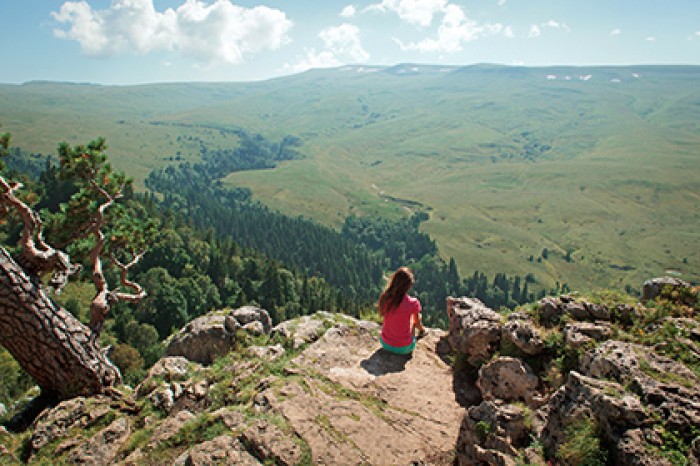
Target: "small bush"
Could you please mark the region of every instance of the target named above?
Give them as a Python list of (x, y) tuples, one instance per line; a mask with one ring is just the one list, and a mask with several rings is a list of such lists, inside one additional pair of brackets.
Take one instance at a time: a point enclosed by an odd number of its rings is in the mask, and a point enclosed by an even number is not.
[(602, 447), (597, 423), (592, 419), (588, 417), (583, 417), (574, 421), (565, 428), (565, 440), (557, 449), (556, 455), (558, 459), (568, 466), (605, 466), (607, 461), (608, 451)]

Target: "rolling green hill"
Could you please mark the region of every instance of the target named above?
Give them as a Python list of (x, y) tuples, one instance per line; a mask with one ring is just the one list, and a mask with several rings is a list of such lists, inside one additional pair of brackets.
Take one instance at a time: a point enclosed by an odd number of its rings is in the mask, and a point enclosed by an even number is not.
[(57, 141), (82, 142), (100, 135), (107, 138), (113, 163), (142, 181), (151, 169), (184, 160), (198, 161), (202, 148), (223, 149), (237, 146), (236, 128), (277, 140), (289, 135), (301, 138), (303, 159), (281, 163), (273, 170), (236, 172), (226, 178), (225, 183), (251, 188), (255, 197), (276, 209), (338, 227), (349, 213), (397, 218), (419, 209), (431, 214), (423, 229), (436, 240), (443, 257), (453, 256), (465, 276), (475, 269), (489, 273), (534, 274), (544, 286), (559, 281), (581, 289), (604, 286), (637, 285), (641, 280), (670, 271), (694, 282), (700, 279), (700, 66), (570, 67), (534, 68), (481, 65), (462, 67), (399, 65), (390, 68), (353, 66), (321, 70), (256, 83), (162, 84), (123, 87), (38, 82), (21, 85), (0, 85), (0, 121), (20, 148), (45, 153), (54, 150)]

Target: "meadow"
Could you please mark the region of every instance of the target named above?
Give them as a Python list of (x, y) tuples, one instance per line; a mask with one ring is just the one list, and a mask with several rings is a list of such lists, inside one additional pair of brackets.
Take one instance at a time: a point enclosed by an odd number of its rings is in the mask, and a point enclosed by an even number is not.
[(237, 172), (226, 177), (225, 184), (250, 188), (255, 198), (291, 216), (301, 215), (338, 228), (349, 213), (399, 218), (419, 209), (431, 216), (421, 227), (435, 239), (444, 258), (454, 257), (463, 276), (477, 269), (487, 273), (534, 274), (541, 286), (551, 287), (558, 281), (580, 290), (628, 285), (637, 288), (643, 280), (671, 272), (693, 282), (700, 281), (700, 86), (700, 67), (674, 66), (521, 68), (486, 65), (463, 67), (401, 65), (387, 68), (354, 66), (309, 72), (255, 83), (196, 83), (111, 86), (43, 82), (0, 86), (0, 122), (18, 147), (34, 152), (51, 153), (59, 142), (84, 143), (98, 136), (106, 136), (113, 165), (135, 177), (139, 188), (150, 170), (170, 164), (199, 160), (202, 144), (211, 149), (235, 147), (239, 139), (228, 130), (240, 128), (276, 141), (288, 135), (301, 138), (303, 159), (284, 162), (273, 169)]

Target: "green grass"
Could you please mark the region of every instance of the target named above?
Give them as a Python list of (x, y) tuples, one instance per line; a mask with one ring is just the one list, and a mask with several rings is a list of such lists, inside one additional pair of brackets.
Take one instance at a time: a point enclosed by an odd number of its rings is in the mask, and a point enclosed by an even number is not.
[[(700, 143), (698, 67), (550, 68), (467, 67), (442, 74), (435, 68), (410, 77), (390, 70), (364, 74), (353, 71), (323, 70), (252, 84), (184, 84), (114, 87), (37, 84), (22, 86), (0, 86), (0, 121), (19, 146), (32, 151), (52, 151), (58, 141), (83, 142), (100, 135), (108, 137), (114, 164), (137, 178), (137, 187), (150, 169), (173, 163), (167, 159), (179, 151), (183, 160), (197, 161), (199, 144), (178, 142), (177, 136), (197, 136), (213, 148), (234, 146), (236, 140), (209, 127), (233, 128), (238, 126), (274, 139), (290, 134), (302, 137), (305, 159), (284, 163), (274, 170), (235, 173), (226, 179), (228, 184), (250, 187), (259, 200), (290, 215), (301, 215), (338, 227), (349, 213), (395, 218), (409, 214), (410, 207), (385, 199), (381, 194), (421, 202), (432, 216), (422, 227), (436, 240), (443, 257), (454, 257), (464, 275), (478, 269), (487, 273), (533, 274), (548, 288), (557, 280), (582, 290), (606, 287), (637, 286), (647, 278), (664, 274), (667, 269), (679, 270), (687, 280), (699, 281), (700, 167), (697, 161)], [(546, 74), (590, 74), (591, 81), (546, 81)], [(534, 142), (551, 146), (532, 162), (525, 158)], [(552, 252), (547, 260), (529, 262), (545, 248)], [(619, 85), (609, 82), (614, 76), (624, 79)], [(640, 72), (642, 79), (631, 79), (631, 72)], [(563, 258), (571, 250), (573, 263)]]

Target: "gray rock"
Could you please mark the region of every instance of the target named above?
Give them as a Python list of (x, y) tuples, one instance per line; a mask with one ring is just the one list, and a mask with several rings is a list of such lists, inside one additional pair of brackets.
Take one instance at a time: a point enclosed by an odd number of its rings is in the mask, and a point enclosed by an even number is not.
[(163, 380), (169, 384), (176, 382), (184, 382), (190, 378), (190, 366), (194, 366), (193, 371), (199, 366), (190, 362), (184, 357), (179, 356), (175, 357), (164, 357), (157, 361), (149, 371), (144, 379), (136, 388), (136, 395), (143, 398), (157, 388), (162, 387)]
[[(645, 302), (653, 300), (661, 294), (665, 287), (668, 287), (674, 290), (681, 288), (691, 289), (691, 285), (689, 283), (674, 277), (661, 277), (648, 280), (644, 282), (642, 292), (642, 302)], [(686, 304), (692, 304), (691, 302)]]
[(480, 368), (477, 386), (481, 391), (484, 400), (522, 401), (529, 404), (533, 401), (539, 382), (538, 378), (529, 366), (518, 358), (506, 357), (499, 357)]
[(536, 355), (542, 353), (544, 349), (544, 343), (539, 333), (534, 326), (529, 320), (509, 320), (503, 327), (502, 332), (503, 340), (511, 343), (526, 355)]
[(264, 334), (269, 334), (272, 327), (272, 322), (268, 312), (261, 308), (253, 306), (243, 306), (243, 307), (233, 310), (230, 315), (236, 319), (241, 326), (245, 326), (253, 322), (259, 322), (262, 324)]
[(260, 336), (265, 334), (265, 329), (262, 322), (258, 321), (254, 321), (244, 325), (242, 328), (248, 333), (255, 336)]
[(463, 297), (465, 298), (448, 298), (448, 307), (449, 327), (447, 339), (452, 349), (457, 352), (465, 355), (469, 364), (477, 366), (490, 358), (500, 343), (501, 333), (501, 316), (477, 299)]
[(0, 417), (3, 417), (7, 415), (7, 410), (4, 404), (0, 403)]
[(209, 315), (195, 319), (189, 323), (171, 338), (164, 354), (168, 356), (182, 356), (189, 360), (206, 365), (210, 364), (217, 358), (229, 353), (235, 347), (236, 333), (228, 330), (225, 324), (225, 317), (218, 315)]
[(559, 322), (563, 316), (567, 316), (576, 321), (598, 321), (603, 320), (607, 321), (611, 320), (611, 312), (607, 307), (601, 304), (596, 304), (583, 300), (577, 300), (573, 297), (565, 295), (558, 297), (548, 297), (544, 298), (539, 301), (539, 310), (542, 321), (547, 324), (555, 324)]

